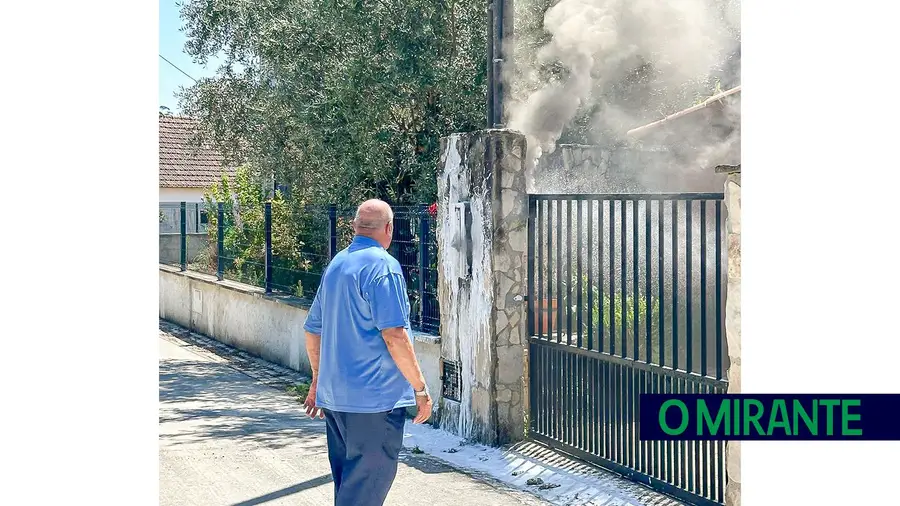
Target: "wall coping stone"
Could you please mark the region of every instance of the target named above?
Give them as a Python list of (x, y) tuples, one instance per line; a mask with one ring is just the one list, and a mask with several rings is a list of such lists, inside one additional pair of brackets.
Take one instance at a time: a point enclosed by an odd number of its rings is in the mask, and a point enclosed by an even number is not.
[(736, 165), (720, 165), (716, 166), (715, 171), (717, 173), (723, 174), (727, 174), (740, 173), (741, 171), (741, 163)]

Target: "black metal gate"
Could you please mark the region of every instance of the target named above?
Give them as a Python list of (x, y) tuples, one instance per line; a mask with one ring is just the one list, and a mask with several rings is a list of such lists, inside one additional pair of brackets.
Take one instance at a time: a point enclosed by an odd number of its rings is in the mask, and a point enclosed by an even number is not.
[(528, 304), (530, 393), (530, 437), (579, 458), (593, 462), (692, 504), (724, 504), (725, 468), (724, 442), (652, 442), (639, 440), (638, 396), (642, 393), (724, 393), (726, 389), (727, 354), (724, 350), (723, 194), (685, 194), (530, 195)]

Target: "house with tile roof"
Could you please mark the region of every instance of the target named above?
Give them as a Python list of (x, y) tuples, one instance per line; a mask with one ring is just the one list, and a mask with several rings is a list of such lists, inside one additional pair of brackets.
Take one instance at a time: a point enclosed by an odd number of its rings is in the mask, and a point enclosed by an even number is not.
[(189, 233), (203, 232), (207, 221), (203, 205), (203, 193), (214, 183), (220, 181), (223, 174), (233, 177), (235, 169), (226, 165), (222, 154), (208, 144), (196, 143), (198, 121), (189, 117), (159, 114), (159, 177), (160, 233), (176, 233), (180, 228), (179, 210), (181, 201), (187, 203), (187, 226)]
[(225, 165), (223, 155), (207, 143), (198, 145), (195, 141), (198, 125), (197, 120), (187, 117), (159, 114), (159, 202), (202, 202), (204, 191), (214, 183), (220, 180), (223, 173), (233, 176), (235, 170)]

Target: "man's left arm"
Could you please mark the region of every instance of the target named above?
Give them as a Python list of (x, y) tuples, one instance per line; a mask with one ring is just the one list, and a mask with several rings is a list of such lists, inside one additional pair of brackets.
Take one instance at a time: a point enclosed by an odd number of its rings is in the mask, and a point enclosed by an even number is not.
[(376, 327), (380, 330), (389, 352), (401, 373), (410, 384), (416, 393), (416, 401), (418, 412), (413, 423), (424, 423), (430, 417), (433, 407), (432, 400), (427, 390), (427, 384), (418, 361), (409, 335), (406, 329), (408, 318), (407, 310), (408, 306), (407, 293), (402, 275), (393, 273), (375, 279), (369, 288), (369, 299)]

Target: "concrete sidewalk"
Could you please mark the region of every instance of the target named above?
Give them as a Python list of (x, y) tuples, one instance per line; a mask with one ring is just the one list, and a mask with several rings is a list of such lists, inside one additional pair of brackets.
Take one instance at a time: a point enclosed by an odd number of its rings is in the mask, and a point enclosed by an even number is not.
[[(215, 504), (243, 505), (264, 504), (310, 504), (331, 503), (332, 493), (326, 455), (323, 423), (305, 418), (295, 397), (285, 394), (287, 387), (309, 380), (300, 374), (160, 319), (160, 481), (162, 505)], [(424, 491), (427, 504), (479, 505), (536, 504), (563, 506), (683, 506), (681, 502), (609, 472), (580, 462), (534, 442), (524, 441), (511, 448), (494, 448), (470, 444), (451, 434), (429, 426), (406, 423), (399, 475), (388, 504), (416, 504), (423, 501), (414, 494)]]
[[(161, 330), (159, 342), (160, 419), (159, 456), (160, 505), (167, 506), (329, 505), (333, 503), (333, 490), (327, 457), (323, 421), (306, 419), (296, 400), (261, 377), (249, 376), (221, 357)], [(549, 504), (527, 493), (515, 490), (487, 477), (472, 477), (428, 455), (413, 455), (404, 450), (397, 478), (387, 501), (391, 505), (439, 505), (454, 506), (477, 505), (542, 505)]]

